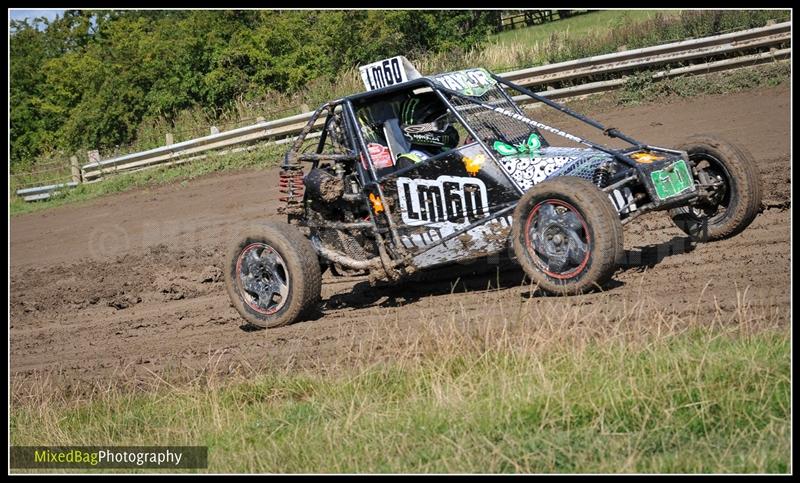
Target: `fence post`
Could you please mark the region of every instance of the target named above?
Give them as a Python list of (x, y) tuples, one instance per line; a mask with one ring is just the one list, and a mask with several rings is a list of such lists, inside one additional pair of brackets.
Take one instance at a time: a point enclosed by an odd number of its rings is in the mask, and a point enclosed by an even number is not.
[[(90, 150), (88, 151), (87, 152), (88, 162), (91, 163), (100, 161), (99, 150)], [(105, 173), (103, 168), (101, 168), (100, 171), (100, 176), (102, 177)]]
[(166, 145), (170, 145), (174, 144), (174, 138), (172, 133), (166, 133)]
[(82, 179), (81, 170), (79, 165), (77, 156), (72, 155), (70, 159), (72, 181), (77, 183), (81, 183)]

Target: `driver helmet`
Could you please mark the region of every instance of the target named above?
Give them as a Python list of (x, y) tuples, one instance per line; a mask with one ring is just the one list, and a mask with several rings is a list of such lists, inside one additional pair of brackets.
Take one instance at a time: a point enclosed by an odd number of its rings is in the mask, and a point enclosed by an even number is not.
[(425, 93), (411, 97), (402, 103), (400, 111), (400, 127), (406, 140), (413, 150), (419, 150), (437, 154), (457, 147), (459, 140), (459, 133), (450, 121), (450, 114), (439, 98), (434, 93)]

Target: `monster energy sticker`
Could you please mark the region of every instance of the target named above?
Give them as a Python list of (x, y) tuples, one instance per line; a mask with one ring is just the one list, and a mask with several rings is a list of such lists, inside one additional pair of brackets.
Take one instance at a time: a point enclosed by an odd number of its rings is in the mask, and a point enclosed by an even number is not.
[(406, 124), (406, 125), (414, 123), (414, 114), (417, 107), (420, 102), (420, 99), (415, 97), (410, 99), (404, 103), (401, 107), (400, 120), (401, 124)]

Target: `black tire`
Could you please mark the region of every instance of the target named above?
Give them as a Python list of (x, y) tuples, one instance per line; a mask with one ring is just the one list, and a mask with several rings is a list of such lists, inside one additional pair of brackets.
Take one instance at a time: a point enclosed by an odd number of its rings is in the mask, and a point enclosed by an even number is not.
[[(713, 135), (697, 135), (688, 139), (679, 149), (686, 151), (695, 169), (705, 170), (711, 177), (724, 182), (723, 189), (719, 191), (714, 201), (690, 207), (681, 207), (670, 210), (669, 213), (674, 223), (695, 241), (703, 242), (724, 239), (738, 234), (752, 222), (761, 207), (761, 193), (759, 171), (753, 156), (746, 148)], [(693, 175), (698, 181), (698, 173)]]
[(233, 306), (250, 325), (259, 328), (270, 328), (279, 327), (296, 321), (303, 315), (317, 307), (321, 292), (321, 279), (320, 266), (317, 255), (310, 243), (295, 227), (284, 223), (268, 223), (248, 229), (236, 238), (230, 246), (227, 255), (227, 268), (225, 272), (225, 285)]
[[(538, 184), (522, 196), (514, 212), (513, 219), (512, 245), (514, 253), (526, 274), (542, 289), (550, 293), (563, 295), (578, 294), (602, 287), (611, 277), (624, 253), (622, 225), (616, 210), (607, 195), (590, 182), (580, 178), (565, 176), (551, 179)], [(564, 269), (551, 265), (560, 261), (565, 264)], [(548, 259), (547, 253), (553, 254)]]

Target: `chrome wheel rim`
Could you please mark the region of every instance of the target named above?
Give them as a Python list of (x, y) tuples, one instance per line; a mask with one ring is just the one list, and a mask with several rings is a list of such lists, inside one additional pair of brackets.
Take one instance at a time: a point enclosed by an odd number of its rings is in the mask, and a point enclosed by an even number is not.
[(289, 274), (285, 261), (275, 249), (264, 243), (252, 243), (244, 248), (237, 259), (236, 269), (238, 286), (243, 299), (249, 307), (258, 312), (267, 315), (274, 314), (283, 308), (287, 302), (290, 285)]
[(591, 254), (591, 241), (588, 228), (583, 217), (575, 207), (561, 200), (549, 199), (538, 203), (533, 209), (527, 219), (524, 232), (528, 251), (537, 267), (550, 277), (563, 280), (570, 279), (581, 273), (588, 264)]

